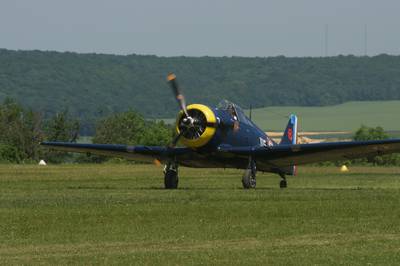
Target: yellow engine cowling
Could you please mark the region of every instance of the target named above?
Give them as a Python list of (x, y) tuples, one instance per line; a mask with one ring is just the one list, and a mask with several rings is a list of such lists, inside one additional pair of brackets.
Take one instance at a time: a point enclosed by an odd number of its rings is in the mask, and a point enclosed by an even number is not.
[[(204, 130), (199, 137), (194, 138), (190, 139), (185, 137), (183, 134), (180, 139), (181, 143), (186, 146), (192, 148), (198, 148), (205, 145), (211, 140), (214, 135), (216, 131), (215, 125), (217, 121), (214, 113), (208, 106), (200, 104), (192, 104), (186, 107), (190, 116), (191, 110), (196, 110), (201, 112), (204, 116), (206, 120), (206, 125)], [(179, 123), (183, 116), (183, 112), (181, 111), (178, 116), (176, 123), (176, 130), (177, 134), (180, 134)]]

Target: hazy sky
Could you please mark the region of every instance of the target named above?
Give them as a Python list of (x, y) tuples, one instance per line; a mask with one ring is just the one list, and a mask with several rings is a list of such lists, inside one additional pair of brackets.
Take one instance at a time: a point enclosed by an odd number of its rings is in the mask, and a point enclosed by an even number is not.
[(30, 49), (123, 54), (152, 54), (164, 56), (182, 55), (191, 56), (233, 56), (273, 56), (277, 55), (294, 56), (323, 56), (325, 52), (325, 31), (328, 24), (328, 55), (347, 54), (364, 55), (365, 25), (367, 25), (367, 55), (374, 55), (382, 53), (400, 54), (400, 1), (392, 0), (329, 0), (272, 0), (161, 0), (155, 1), (115, 0), (111, 1), (97, 0), (0, 0), (0, 47), (11, 49)]

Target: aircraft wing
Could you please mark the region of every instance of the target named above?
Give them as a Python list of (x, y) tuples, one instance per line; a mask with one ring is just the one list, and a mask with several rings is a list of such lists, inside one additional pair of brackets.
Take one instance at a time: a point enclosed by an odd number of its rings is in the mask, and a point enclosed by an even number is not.
[(388, 140), (364, 141), (340, 142), (321, 143), (307, 144), (285, 145), (280, 145), (269, 147), (229, 147), (220, 149), (221, 152), (239, 156), (254, 156), (257, 162), (257, 167), (272, 169), (275, 167), (281, 168), (293, 165), (297, 165), (320, 162), (352, 159), (370, 157), (399, 152), (400, 154), (400, 139), (392, 139)]
[(187, 148), (171, 148), (163, 146), (134, 146), (114, 144), (83, 144), (64, 142), (42, 142), (41, 145), (48, 147), (54, 150), (70, 152), (74, 152), (85, 153), (109, 156), (120, 157), (139, 161), (148, 162), (153, 162), (155, 159), (163, 162), (166, 158), (176, 156), (183, 155), (193, 152)]
[(393, 139), (391, 140), (339, 142), (287, 145), (279, 145), (267, 147), (256, 147), (246, 146), (242, 147), (220, 146), (216, 152), (206, 152), (200, 153), (188, 148), (171, 148), (163, 146), (135, 146), (111, 144), (80, 144), (64, 142), (43, 142), (40, 144), (55, 150), (73, 152), (88, 153), (101, 155), (119, 157), (146, 162), (152, 162), (156, 159), (163, 162), (170, 158), (176, 158), (179, 164), (191, 167), (208, 167), (247, 168), (249, 155), (256, 159), (257, 169), (264, 171), (277, 172), (290, 166), (321, 162), (362, 158), (400, 152), (400, 139)]

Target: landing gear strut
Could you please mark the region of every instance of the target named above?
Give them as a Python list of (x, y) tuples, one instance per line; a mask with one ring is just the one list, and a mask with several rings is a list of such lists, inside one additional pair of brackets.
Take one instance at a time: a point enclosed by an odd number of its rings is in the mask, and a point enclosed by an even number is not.
[(242, 184), (244, 189), (255, 188), (256, 186), (256, 165), (255, 161), (251, 158), (249, 158), (249, 164), (242, 178)]
[(281, 178), (280, 185), (279, 183), (280, 188), (286, 188), (287, 186), (287, 181), (284, 173), (279, 173), (279, 174)]
[(164, 168), (164, 180), (165, 188), (168, 189), (177, 189), (178, 185), (179, 178), (178, 177), (178, 165), (175, 163), (170, 162), (166, 164)]

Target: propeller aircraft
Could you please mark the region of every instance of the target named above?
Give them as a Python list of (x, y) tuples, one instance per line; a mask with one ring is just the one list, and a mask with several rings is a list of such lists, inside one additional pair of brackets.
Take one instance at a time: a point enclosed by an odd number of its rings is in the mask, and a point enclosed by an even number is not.
[[(305, 144), (298, 144), (297, 135), (297, 119), (296, 115), (291, 115), (280, 142), (278, 143), (271, 138), (245, 115), (241, 108), (235, 104), (225, 100), (215, 107), (211, 107), (201, 104), (187, 104), (174, 74), (169, 74), (167, 80), (171, 87), (180, 108), (175, 125), (176, 135), (168, 146), (132, 146), (120, 144), (84, 144), (64, 142), (42, 142), (41, 145), (57, 150), (72, 152), (77, 152), (119, 157), (134, 160), (148, 162), (158, 161), (164, 163), (164, 183), (166, 189), (176, 189), (178, 185), (178, 167), (182, 166), (198, 168), (235, 168), (244, 170), (242, 181), (243, 189), (256, 188), (256, 171), (277, 173), (280, 177), (279, 187), (283, 188), (287, 187), (286, 175), (296, 175), (296, 166), (306, 164), (327, 161), (345, 160), (358, 158), (369, 157), (400, 152), (400, 139), (368, 141), (333, 142)], [(179, 141), (184, 147), (176, 146)]]

